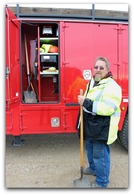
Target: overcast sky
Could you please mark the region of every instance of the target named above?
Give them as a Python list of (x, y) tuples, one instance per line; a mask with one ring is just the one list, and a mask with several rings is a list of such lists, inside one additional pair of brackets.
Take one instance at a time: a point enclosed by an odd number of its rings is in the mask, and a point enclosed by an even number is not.
[[(43, 3), (33, 4), (35, 3), (28, 4), (24, 3), (26, 4), (19, 3), (19, 6), (22, 7), (44, 7), (49, 8), (47, 7), (58, 8), (65, 8), (82, 9), (90, 9), (92, 8), (92, 4), (90, 3), (55, 3), (57, 4), (53, 3), (47, 3), (41, 4)], [(95, 9), (109, 10), (124, 11), (128, 11), (128, 4), (126, 3), (108, 3), (110, 4), (102, 3), (100, 4), (98, 3), (95, 4)], [(15, 6), (17, 5), (13, 3), (11, 4), (6, 4), (9, 6)]]

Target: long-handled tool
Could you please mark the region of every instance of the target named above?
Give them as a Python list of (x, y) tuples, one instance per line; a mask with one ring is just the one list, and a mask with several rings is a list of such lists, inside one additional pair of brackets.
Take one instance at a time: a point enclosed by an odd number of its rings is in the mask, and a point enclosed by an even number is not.
[[(26, 34), (24, 37), (25, 50), (26, 60), (27, 73), (28, 79), (28, 86), (27, 91), (24, 91), (24, 101), (27, 103), (36, 103), (37, 101), (35, 92), (32, 84), (30, 80), (30, 74), (29, 65), (28, 54), (27, 45)], [(32, 91), (30, 91), (30, 86), (32, 89)]]
[(38, 102), (38, 81), (37, 83), (38, 77), (38, 47), (37, 49), (38, 42), (37, 37), (35, 40), (31, 40), (30, 43), (30, 63), (31, 71), (34, 77), (33, 82), (34, 80), (35, 91), (37, 100)]
[[(83, 108), (80, 104), (80, 176), (81, 174), (80, 179), (78, 179), (74, 180), (74, 186), (77, 188), (88, 188), (90, 185), (90, 183), (87, 177), (83, 177), (83, 173), (84, 161), (84, 138), (83, 123)], [(80, 91), (80, 95), (83, 95), (83, 91), (82, 88)]]

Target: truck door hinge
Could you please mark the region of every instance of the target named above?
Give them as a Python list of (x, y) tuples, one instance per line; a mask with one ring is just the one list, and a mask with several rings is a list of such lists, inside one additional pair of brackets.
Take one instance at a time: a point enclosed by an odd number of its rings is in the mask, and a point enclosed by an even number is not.
[(8, 76), (10, 73), (9, 67), (6, 67), (5, 71), (6, 75), (6, 78), (8, 78)]
[(63, 61), (62, 63), (64, 67), (67, 63), (68, 64), (70, 63), (68, 62)]
[(125, 30), (127, 30), (121, 26), (123, 25), (118, 25), (120, 26), (114, 27), (114, 30), (118, 30), (119, 34), (120, 34)]
[(65, 23), (61, 26), (64, 28), (68, 28), (69, 26), (70, 25), (66, 25)]
[(67, 128), (70, 128), (70, 125), (66, 122), (68, 122), (66, 117), (68, 116), (66, 115), (70, 115), (70, 113), (65, 111), (63, 115), (63, 127), (66, 131)]
[(64, 23), (62, 25), (62, 31), (65, 32), (65, 29), (69, 27), (69, 26)]

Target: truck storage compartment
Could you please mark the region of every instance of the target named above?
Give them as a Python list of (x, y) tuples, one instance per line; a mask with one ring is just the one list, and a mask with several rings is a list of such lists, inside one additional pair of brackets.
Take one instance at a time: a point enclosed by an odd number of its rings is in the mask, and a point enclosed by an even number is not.
[[(21, 27), (21, 82), (22, 98), (22, 102), (25, 103), (40, 103), (44, 102), (48, 103), (53, 101), (58, 103), (59, 99), (59, 36), (58, 38), (59, 31), (59, 27), (57, 23), (49, 23), (45, 22), (45, 23), (34, 21), (36, 22), (22, 22)], [(32, 100), (31, 101), (27, 100), (26, 94), (28, 94)]]
[[(46, 108), (41, 110), (39, 107), (38, 109), (35, 105), (35, 107), (28, 110), (22, 110), (21, 113), (21, 133), (25, 133), (30, 134), (34, 132), (38, 133), (42, 133), (46, 132), (50, 133), (52, 131), (56, 132), (61, 130), (61, 119), (60, 121), (61, 115), (61, 109), (52, 109)], [(32, 122), (31, 120), (32, 117)]]

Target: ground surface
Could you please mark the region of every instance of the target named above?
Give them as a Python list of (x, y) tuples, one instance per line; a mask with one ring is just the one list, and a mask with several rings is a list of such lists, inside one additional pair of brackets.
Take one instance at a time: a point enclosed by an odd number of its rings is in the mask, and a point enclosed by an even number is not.
[[(22, 147), (14, 147), (11, 145), (12, 141), (11, 135), (6, 138), (5, 159), (5, 184), (6, 188), (74, 188), (73, 181), (80, 177), (79, 148), (79, 140), (77, 134), (59, 134), (55, 135), (29, 135), (23, 136), (25, 143)], [(109, 188), (128, 188), (128, 153), (117, 141), (115, 143), (111, 145), (111, 166), (110, 183)], [(94, 180), (94, 176), (88, 176), (89, 180), (92, 181)], [(85, 156), (85, 165), (87, 165), (87, 161)]]

